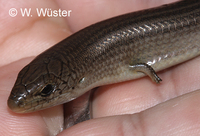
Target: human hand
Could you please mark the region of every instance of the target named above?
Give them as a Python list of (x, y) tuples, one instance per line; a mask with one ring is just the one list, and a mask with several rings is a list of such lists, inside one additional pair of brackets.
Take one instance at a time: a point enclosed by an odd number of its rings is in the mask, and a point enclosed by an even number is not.
[[(92, 23), (123, 13), (141, 9), (148, 8), (148, 4), (137, 1), (131, 2), (102, 1), (99, 3), (80, 1), (67, 1), (63, 2), (57, 0), (58, 6), (52, 1), (40, 2), (38, 1), (22, 3), (11, 1), (12, 5), (6, 5), (2, 10), (3, 13), (1, 17), (2, 43), (0, 47), (1, 56), (0, 63), (1, 68), (0, 77), (1, 90), (0, 109), (1, 113), (0, 118), (1, 122), (0, 133), (7, 135), (51, 135), (48, 133), (56, 134), (62, 128), (63, 114), (61, 105), (42, 111), (26, 114), (18, 114), (14, 113), (8, 109), (6, 102), (17, 75), (20, 69), (33, 59), (37, 54), (78, 30)], [(177, 66), (158, 73), (163, 80), (161, 84), (156, 85), (147, 77), (140, 79), (117, 84), (109, 85), (101, 87), (96, 91), (93, 103), (93, 114), (95, 119), (81, 123), (63, 131), (60, 135), (116, 135), (160, 135), (180, 134), (182, 135), (197, 134), (199, 131), (199, 110), (198, 103), (199, 91), (193, 91), (199, 88), (198, 82), (199, 76), (198, 67), (199, 57)], [(12, 18), (8, 16), (8, 10), (14, 5), (15, 8), (26, 7), (36, 8), (49, 6), (53, 8), (72, 9), (71, 17), (63, 18), (39, 18), (35, 15), (33, 18), (23, 17)]]

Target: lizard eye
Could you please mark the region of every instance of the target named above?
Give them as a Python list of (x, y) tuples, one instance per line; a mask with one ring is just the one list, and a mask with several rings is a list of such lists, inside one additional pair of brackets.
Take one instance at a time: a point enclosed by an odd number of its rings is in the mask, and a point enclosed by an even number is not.
[(49, 95), (53, 92), (54, 88), (51, 84), (49, 84), (45, 86), (41, 92), (41, 96), (45, 96), (44, 97)]

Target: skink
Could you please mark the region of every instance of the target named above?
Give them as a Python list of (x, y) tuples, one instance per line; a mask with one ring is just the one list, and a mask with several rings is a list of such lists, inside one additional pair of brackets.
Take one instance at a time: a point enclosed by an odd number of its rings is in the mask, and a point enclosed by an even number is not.
[(155, 82), (158, 83), (162, 80), (156, 75), (155, 71), (159, 71), (169, 67), (180, 63), (200, 55), (200, 0), (185, 0), (176, 3), (148, 10), (146, 10), (119, 16), (97, 23), (79, 31), (55, 45), (38, 56), (29, 64), (22, 69), (19, 74), (8, 100), (8, 105), (10, 109), (17, 113), (32, 112), (68, 102), (76, 98), (95, 87), (134, 79), (147, 75)]

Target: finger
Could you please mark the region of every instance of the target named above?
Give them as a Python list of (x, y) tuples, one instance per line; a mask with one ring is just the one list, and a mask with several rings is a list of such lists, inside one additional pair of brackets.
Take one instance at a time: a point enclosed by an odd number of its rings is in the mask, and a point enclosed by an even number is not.
[(57, 1), (59, 5), (62, 9), (68, 9), (72, 10), (72, 15), (68, 18), (66, 18), (73, 33), (87, 26), (100, 21), (119, 15), (144, 9), (153, 7), (172, 2), (176, 1), (178, 0), (160, 0), (158, 1), (154, 0), (152, 1), (148, 0), (144, 1), (132, 0), (133, 1), (127, 0), (100, 0), (102, 1), (89, 0), (83, 1), (85, 0), (75, 0), (77, 1), (71, 0), (67, 0), (65, 1), (61, 0), (57, 0)]
[[(44, 17), (38, 17), (36, 9), (44, 8), (48, 7), (52, 9), (59, 9), (54, 1), (50, 1), (42, 2), (37, 0), (35, 1), (29, 1), (29, 2), (21, 0), (22, 1), (11, 1), (9, 2), (4, 2), (3, 1), (4, 5), (1, 9), (0, 23), (1, 23), (0, 29), (2, 33), (0, 40), (1, 43), (0, 48), (0, 66), (7, 64), (25, 57), (35, 56), (53, 45), (71, 34), (68, 28), (67, 24), (64, 19), (60, 17), (56, 18)], [(17, 16), (12, 17), (8, 14), (9, 10), (14, 7), (18, 12)], [(26, 16), (22, 16), (21, 10), (25, 11), (25, 7), (27, 10), (31, 9), (31, 17)]]
[(107, 135), (111, 136), (132, 135), (147, 135), (151, 136), (160, 135), (164, 136), (167, 135), (195, 135), (199, 134), (200, 120), (199, 121), (200, 113), (200, 108), (199, 103), (200, 95), (200, 91), (198, 90), (165, 102), (154, 107), (144, 111), (136, 114), (122, 115), (115, 116), (95, 119), (85, 122), (79, 124), (75, 126), (63, 131), (59, 136), (70, 135), (76, 136), (94, 135), (103, 136)]

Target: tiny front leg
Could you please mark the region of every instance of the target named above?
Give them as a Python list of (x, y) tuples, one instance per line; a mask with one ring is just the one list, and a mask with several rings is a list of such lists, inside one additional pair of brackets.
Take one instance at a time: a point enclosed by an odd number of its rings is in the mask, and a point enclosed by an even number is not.
[(158, 77), (158, 76), (152, 67), (147, 64), (143, 63), (137, 63), (132, 65), (130, 64), (129, 66), (132, 70), (137, 72), (141, 72), (147, 75), (151, 78), (153, 82), (160, 83), (161, 80), (162, 82), (162, 79)]

